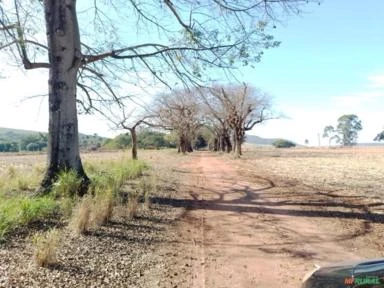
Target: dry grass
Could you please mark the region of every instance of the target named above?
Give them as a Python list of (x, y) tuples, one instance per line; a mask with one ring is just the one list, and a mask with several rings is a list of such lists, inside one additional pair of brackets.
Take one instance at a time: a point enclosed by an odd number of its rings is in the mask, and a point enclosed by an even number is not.
[(143, 199), (143, 208), (145, 209), (149, 209), (150, 207), (151, 201), (150, 197), (154, 194), (158, 181), (158, 180), (154, 174), (151, 174), (146, 177), (140, 179), (138, 185), (138, 189)]
[(97, 193), (93, 200), (93, 202), (91, 214), (91, 224), (95, 226), (99, 226), (104, 224), (108, 222), (111, 218), (112, 217), (114, 204), (113, 192), (112, 190), (108, 190), (103, 193)]
[(46, 232), (37, 232), (32, 238), (32, 242), (34, 246), (34, 259), (36, 264), (41, 267), (46, 267), (50, 265), (55, 264), (57, 261), (56, 255), (59, 248), (60, 240), (60, 233), (58, 229), (53, 229)]
[(132, 219), (136, 217), (138, 212), (139, 204), (139, 193), (135, 192), (130, 193), (129, 198), (128, 196), (128, 201), (126, 205), (126, 218), (128, 219)]
[(72, 232), (76, 235), (80, 235), (85, 233), (88, 229), (90, 226), (91, 221), (90, 220), (91, 210), (93, 205), (93, 201), (92, 196), (88, 195), (84, 197), (80, 201), (75, 208), (71, 218), (70, 220), (69, 227)]
[(178, 154), (175, 149), (166, 149), (168, 150), (163, 150), (141, 151), (140, 155), (142, 159), (150, 164), (152, 169), (150, 170), (149, 180), (152, 192), (156, 192), (156, 196), (172, 197), (176, 190), (176, 183), (179, 183), (180, 179), (179, 178), (178, 168), (174, 168), (170, 169), (170, 167), (181, 167), (189, 162), (190, 162), (192, 156), (188, 154), (184, 155)]

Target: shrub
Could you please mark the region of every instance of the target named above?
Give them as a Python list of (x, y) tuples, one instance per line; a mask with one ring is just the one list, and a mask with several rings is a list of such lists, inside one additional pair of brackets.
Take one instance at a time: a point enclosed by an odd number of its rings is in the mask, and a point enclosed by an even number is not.
[(42, 267), (46, 267), (50, 265), (55, 264), (57, 260), (56, 256), (60, 241), (60, 233), (58, 229), (53, 229), (46, 232), (38, 232), (32, 237), (32, 241), (35, 249), (34, 254), (34, 259), (37, 265)]
[(289, 148), (294, 147), (297, 145), (293, 142), (288, 140), (282, 139), (279, 139), (275, 140), (272, 144), (274, 147), (279, 148)]

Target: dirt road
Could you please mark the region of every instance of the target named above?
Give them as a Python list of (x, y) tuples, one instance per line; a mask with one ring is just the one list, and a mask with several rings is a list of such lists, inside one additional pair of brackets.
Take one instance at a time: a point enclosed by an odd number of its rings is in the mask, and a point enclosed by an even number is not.
[[(362, 246), (358, 239), (358, 233), (365, 234), (360, 228), (365, 224), (360, 222), (356, 231), (346, 230), (334, 217), (316, 217), (310, 213), (300, 213), (300, 211), (311, 212), (311, 206), (307, 207), (284, 200), (284, 195), (269, 192), (275, 185), (272, 181), (258, 177), (252, 178), (252, 171), (240, 170), (235, 160), (228, 161), (222, 157), (204, 152), (198, 152), (191, 156), (191, 161), (178, 169), (185, 185), (185, 199), (175, 199), (169, 205), (187, 207), (187, 211), (178, 223), (180, 240), (172, 245), (173, 249), (183, 256), (179, 265), (191, 265), (192, 274), (185, 284), (185, 287), (250, 287), (255, 288), (300, 287), (302, 277), (317, 264), (321, 265), (332, 262), (339, 262), (361, 258), (365, 255), (378, 256), (374, 248), (366, 246), (362, 251), (350, 243), (353, 243), (358, 247)], [(185, 264), (186, 259), (192, 259)], [(306, 199), (300, 199), (303, 203)]]

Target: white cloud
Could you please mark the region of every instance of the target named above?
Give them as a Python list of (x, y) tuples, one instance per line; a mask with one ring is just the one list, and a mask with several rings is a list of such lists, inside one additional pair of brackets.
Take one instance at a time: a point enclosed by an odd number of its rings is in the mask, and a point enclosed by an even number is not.
[(282, 104), (278, 107), (289, 118), (285, 119), (273, 120), (257, 127), (250, 133), (266, 138), (286, 138), (300, 144), (304, 144), (305, 139), (309, 140), (310, 145), (317, 146), (319, 141), (319, 135), (321, 145), (328, 145), (327, 139), (322, 138), (324, 128), (328, 125), (337, 125), (337, 119), (344, 114), (356, 114), (362, 122), (364, 128), (359, 134), (358, 142), (372, 142), (377, 133), (383, 130), (384, 122), (382, 110), (384, 106), (384, 93), (379, 91), (371, 91), (369, 88), (367, 91), (347, 96), (330, 97), (330, 101), (326, 101), (327, 97), (324, 95), (322, 103), (316, 105), (312, 104), (302, 105)]
[(379, 101), (384, 99), (384, 91), (368, 90), (368, 91), (357, 93), (355, 93), (351, 95), (340, 96), (336, 96), (331, 98), (332, 104), (333, 105), (339, 108), (346, 109), (357, 109), (363, 107), (361, 106), (372, 105), (377, 104)]
[(381, 74), (375, 74), (368, 76), (369, 86), (369, 88), (377, 89), (384, 88), (384, 75), (383, 73)]

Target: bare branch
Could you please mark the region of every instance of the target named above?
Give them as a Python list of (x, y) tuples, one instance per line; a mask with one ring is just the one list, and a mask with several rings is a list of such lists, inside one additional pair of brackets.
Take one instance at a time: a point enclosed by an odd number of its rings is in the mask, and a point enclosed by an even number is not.
[(12, 24), (6, 25), (0, 22), (2, 25), (0, 28), (0, 31), (10, 30), (11, 29), (15, 29), (17, 26), (17, 24)]
[[(213, 54), (215, 50), (228, 49), (233, 48), (234, 44), (228, 45), (221, 45), (209, 47), (202, 47), (198, 48), (185, 46), (181, 47), (168, 47), (164, 45), (160, 44), (149, 43), (145, 44), (128, 47), (111, 51), (96, 55), (83, 55), (83, 64), (87, 64), (104, 59), (108, 57), (111, 57), (115, 59), (129, 59), (140, 58), (140, 59), (152, 57), (160, 54), (164, 54), (168, 52), (177, 51), (187, 51), (198, 52), (211, 51)], [(153, 48), (157, 51), (142, 53), (138, 52), (137, 49), (142, 48)], [(127, 52), (130, 51), (134, 54), (126, 55), (120, 55), (123, 53)], [(217, 55), (216, 59), (220, 58)], [(211, 63), (216, 62), (213, 60)]]

